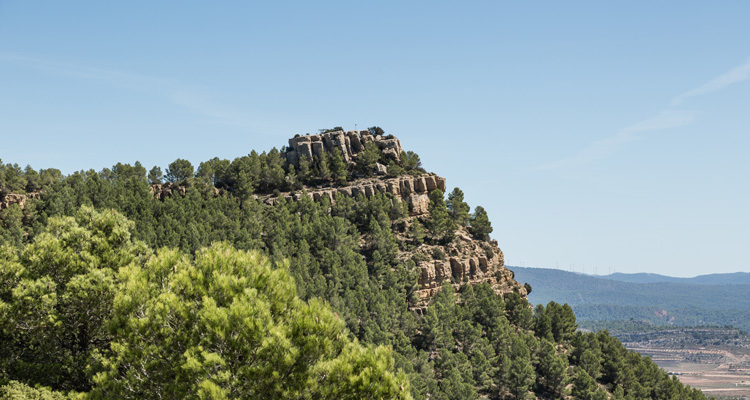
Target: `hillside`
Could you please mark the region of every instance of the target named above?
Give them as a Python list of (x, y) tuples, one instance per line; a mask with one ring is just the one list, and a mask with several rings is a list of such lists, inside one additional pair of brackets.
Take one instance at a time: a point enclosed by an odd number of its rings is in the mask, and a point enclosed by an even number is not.
[(646, 280), (647, 282), (627, 282), (611, 279), (612, 276), (599, 277), (551, 269), (510, 267), (515, 273), (515, 279), (521, 282), (527, 282), (532, 286), (529, 302), (545, 304), (550, 301), (571, 304), (580, 321), (607, 321), (637, 319), (660, 325), (670, 324), (684, 326), (707, 325), (731, 325), (750, 331), (750, 284), (713, 284), (709, 282), (726, 282), (744, 274), (709, 275), (687, 279), (676, 278), (672, 281), (650, 282), (655, 279), (662, 279), (650, 274), (640, 274), (633, 276), (616, 275), (617, 277), (632, 280)]
[(609, 279), (623, 282), (642, 283), (655, 283), (664, 282), (685, 283), (696, 284), (721, 285), (750, 284), (750, 273), (746, 272), (735, 272), (737, 273), (710, 274), (687, 278), (671, 277), (657, 274), (647, 273), (635, 273), (631, 274), (619, 273), (615, 273), (601, 276), (601, 278)]
[(318, 135), (297, 135), (284, 147), (227, 160), (215, 158), (200, 163), (196, 170), (188, 160), (176, 159), (165, 170), (121, 163), (99, 171), (84, 171), (65, 176), (54, 170), (35, 170), (7, 164), (0, 167), (0, 225), (0, 398), (135, 398), (460, 399), (706, 399), (703, 394), (672, 379), (647, 358), (628, 351), (607, 332), (579, 332), (572, 308), (553, 302), (533, 308), (526, 298), (527, 290), (504, 265), (504, 255), (491, 236), (493, 229), (482, 206), (469, 207), (460, 188), (448, 190), (444, 179), (423, 169), (417, 153), (402, 150), (400, 141), (375, 126), (367, 131), (347, 132), (334, 128)]

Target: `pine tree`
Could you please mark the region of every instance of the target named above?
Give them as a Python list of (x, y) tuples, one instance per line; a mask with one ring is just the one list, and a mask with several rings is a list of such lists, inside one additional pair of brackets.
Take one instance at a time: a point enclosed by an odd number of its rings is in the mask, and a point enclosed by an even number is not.
[(158, 184), (162, 183), (162, 180), (163, 176), (161, 168), (157, 166), (155, 166), (149, 171), (148, 175), (148, 179), (150, 184)]
[(340, 149), (336, 148), (332, 153), (330, 157), (330, 166), (332, 178), (333, 178), (337, 185), (345, 185), (347, 182), (347, 167)]
[(464, 193), (457, 187), (448, 195), (447, 208), (451, 217), (456, 224), (460, 226), (465, 226), (468, 224), (470, 217), (469, 212), (470, 208), (464, 200)]
[(89, 371), (95, 371), (100, 367), (96, 356), (109, 348), (110, 335), (106, 325), (112, 311), (118, 269), (127, 265), (142, 263), (150, 253), (143, 242), (130, 240), (134, 224), (113, 211), (98, 212), (90, 207), (82, 207), (74, 217), (58, 217), (50, 219), (46, 232), (39, 235), (34, 243), (23, 248), (20, 257), (6, 251), (0, 258), (0, 311), (0, 344), (0, 369), (11, 379), (36, 383), (56, 389), (85, 391), (91, 387)]
[(415, 218), (411, 223), (409, 230), (409, 235), (413, 243), (418, 246), (424, 242), (425, 235), (425, 231), (423, 226), (418, 219)]
[(470, 231), (475, 238), (482, 240), (489, 241), (489, 235), (493, 230), (487, 214), (483, 207), (477, 206), (470, 220)]
[(194, 169), (192, 165), (188, 160), (182, 159), (178, 159), (168, 165), (165, 177), (167, 181), (172, 183), (179, 182), (183, 181), (189, 178), (193, 177)]
[(373, 142), (367, 142), (364, 147), (364, 150), (357, 154), (356, 163), (359, 170), (363, 175), (370, 176), (372, 175), (377, 163), (381, 157), (381, 152), (377, 145)]
[(566, 369), (567, 371), (568, 361), (564, 354), (557, 354), (553, 343), (545, 339), (542, 339), (540, 348), (541, 356), (537, 368), (538, 375), (537, 378), (537, 384), (540, 388), (542, 392), (545, 392), (557, 398), (563, 397), (565, 390), (565, 386), (567, 383)]
[(588, 400), (593, 400), (593, 395), (598, 387), (595, 380), (587, 374), (585, 370), (579, 368), (576, 372), (577, 376), (573, 384), (571, 394), (575, 399)]
[(443, 192), (438, 189), (434, 189), (430, 194), (430, 201), (428, 210), (430, 214), (429, 227), (435, 240), (443, 242), (449, 242), (453, 240), (456, 230), (456, 226), (449, 214), (447, 208), (443, 195)]
[(270, 261), (258, 253), (237, 251), (226, 244), (217, 244), (197, 253), (194, 261), (175, 250), (163, 250), (143, 267), (131, 266), (121, 272), (126, 282), (116, 297), (112, 328), (118, 334), (112, 345), (112, 354), (104, 357), (105, 370), (95, 378), (94, 396), (124, 398), (183, 398), (192, 394), (202, 397), (290, 398), (309, 397), (328, 399), (382, 398), (410, 399), (408, 382), (402, 372), (395, 372), (391, 349), (366, 347), (348, 339), (343, 323), (322, 300), (312, 299), (305, 303), (297, 298), (294, 282), (284, 266), (272, 268)]
[(535, 379), (535, 372), (531, 362), (529, 350), (523, 339), (516, 335), (511, 338), (510, 361), (510, 366), (506, 383), (508, 388), (515, 399), (526, 399), (531, 397), (529, 391)]

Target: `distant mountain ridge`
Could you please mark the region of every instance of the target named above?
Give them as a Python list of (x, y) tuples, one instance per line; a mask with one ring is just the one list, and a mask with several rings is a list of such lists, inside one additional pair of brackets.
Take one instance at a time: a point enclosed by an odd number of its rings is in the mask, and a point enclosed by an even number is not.
[(693, 278), (675, 278), (652, 274), (614, 274), (607, 276), (594, 276), (553, 269), (511, 267), (517, 282), (531, 284), (532, 290), (528, 297), (532, 304), (546, 304), (550, 301), (570, 304), (579, 320), (588, 321), (644, 320), (659, 325), (733, 325), (750, 331), (750, 284), (746, 283), (747, 273), (705, 275)]
[(630, 274), (622, 273), (614, 273), (609, 275), (597, 276), (593, 276), (602, 278), (614, 280), (622, 282), (643, 283), (652, 283), (667, 282), (716, 285), (737, 284), (750, 284), (750, 273), (746, 272), (737, 272), (733, 273), (709, 274), (689, 278), (673, 277), (658, 274), (648, 273), (634, 273)]

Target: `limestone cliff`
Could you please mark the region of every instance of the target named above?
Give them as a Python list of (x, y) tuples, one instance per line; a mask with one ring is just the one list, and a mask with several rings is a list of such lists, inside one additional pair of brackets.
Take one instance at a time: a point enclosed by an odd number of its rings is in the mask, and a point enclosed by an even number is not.
[[(476, 284), (488, 282), (496, 292), (506, 295), (515, 292), (523, 296), (527, 295), (525, 287), (513, 279), (514, 274), (504, 266), (504, 256), (495, 240), (488, 242), (475, 239), (463, 228), (459, 228), (454, 241), (444, 246), (423, 244), (414, 250), (401, 252), (399, 257), (403, 260), (411, 259), (416, 261), (419, 273), (417, 294), (419, 301), (411, 307), (420, 313), (446, 280), (450, 282), (457, 288), (463, 283)], [(416, 219), (425, 220), (429, 218), (429, 193), (436, 189), (446, 192), (446, 179), (429, 172), (418, 176), (407, 175), (395, 178), (381, 179), (377, 178), (359, 179), (346, 186), (336, 186), (321, 188), (307, 188), (303, 191), (295, 193), (283, 193), (279, 196), (268, 196), (258, 199), (271, 206), (281, 197), (294, 201), (306, 195), (316, 200), (325, 197), (334, 202), (336, 192), (350, 197), (360, 195), (369, 197), (379, 192), (392, 195), (394, 199), (406, 202), (409, 207), (409, 225)], [(398, 239), (406, 241), (406, 236), (401, 234)]]
[(285, 154), (287, 160), (290, 164), (298, 165), (300, 156), (304, 156), (311, 160), (316, 156), (332, 152), (336, 149), (340, 150), (346, 162), (350, 164), (363, 149), (368, 142), (373, 142), (380, 148), (383, 154), (395, 161), (399, 160), (402, 150), (399, 140), (392, 136), (372, 135), (368, 130), (361, 131), (336, 131), (323, 133), (315, 135), (306, 135), (296, 136), (288, 141), (289, 145)]
[(281, 196), (289, 200), (297, 200), (304, 194), (316, 200), (326, 196), (333, 202), (335, 193), (340, 193), (347, 196), (355, 197), (360, 194), (368, 198), (378, 192), (392, 195), (397, 199), (404, 201), (409, 205), (410, 215), (420, 215), (426, 213), (429, 203), (429, 193), (437, 188), (445, 193), (445, 179), (434, 174), (427, 173), (418, 176), (406, 175), (394, 178), (369, 178), (356, 180), (344, 186), (337, 186), (306, 188), (302, 191), (294, 193), (286, 192), (278, 196), (269, 195), (262, 197), (255, 197), (272, 206)]
[[(473, 239), (465, 228), (458, 228), (455, 240), (446, 245), (423, 244), (412, 250), (400, 252), (399, 257), (403, 260), (414, 259), (418, 273), (418, 301), (411, 307), (417, 311), (422, 311), (444, 283), (448, 281), (457, 288), (465, 282), (473, 285), (488, 282), (496, 292), (506, 295), (515, 292), (526, 297), (526, 288), (513, 279), (513, 272), (504, 267), (504, 257), (496, 241), (489, 242)], [(316, 186), (305, 186), (301, 190), (253, 196), (259, 201), (272, 206), (281, 198), (296, 202), (305, 195), (317, 201), (325, 197), (333, 203), (337, 194), (354, 197), (359, 195), (370, 197), (378, 193), (390, 195), (396, 201), (403, 201), (408, 205), (409, 215), (404, 224), (411, 225), (417, 218), (423, 223), (429, 220), (429, 193), (437, 189), (446, 192), (446, 179), (431, 173), (418, 173), (389, 178), (381, 177), (358, 178), (344, 185), (329, 183)], [(384, 155), (398, 164), (402, 149), (399, 139), (391, 136), (372, 135), (367, 131), (334, 131), (315, 135), (297, 136), (289, 140), (289, 145), (284, 154), (288, 163), (292, 165), (298, 164), (301, 156), (311, 159), (322, 154), (340, 150), (347, 163), (353, 164), (367, 143), (374, 142)], [(176, 193), (185, 194), (185, 187), (172, 184), (160, 184), (151, 186), (152, 195), (162, 200)], [(405, 233), (396, 233), (399, 240), (408, 241)], [(214, 187), (215, 195), (221, 195), (222, 191)]]
[(420, 301), (411, 308), (418, 310), (424, 309), (431, 298), (438, 292), (444, 281), (449, 281), (457, 290), (461, 284), (466, 283), (474, 285), (486, 282), (498, 293), (505, 295), (515, 292), (523, 296), (527, 295), (525, 287), (514, 280), (514, 273), (504, 266), (504, 255), (497, 245), (497, 241), (487, 242), (473, 239), (464, 228), (460, 228), (453, 243), (443, 246), (439, 246), (423, 244), (414, 251), (402, 253), (401, 257), (416, 260), (419, 274), (417, 295)]

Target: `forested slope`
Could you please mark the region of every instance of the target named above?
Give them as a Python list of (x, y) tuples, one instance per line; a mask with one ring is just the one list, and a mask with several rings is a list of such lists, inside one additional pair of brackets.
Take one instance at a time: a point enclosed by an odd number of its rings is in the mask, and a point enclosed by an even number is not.
[(534, 290), (529, 297), (532, 302), (545, 302), (553, 300), (570, 304), (581, 321), (612, 321), (636, 319), (659, 325), (693, 326), (700, 325), (732, 325), (745, 330), (750, 330), (750, 284), (710, 284), (715, 281), (722, 282), (719, 276), (709, 275), (704, 278), (680, 279), (674, 282), (667, 281), (642, 283), (617, 280), (551, 269), (512, 267), (519, 281), (530, 283)]
[[(483, 243), (490, 259), (500, 252), (490, 241), (491, 225), (481, 206), (471, 212), (458, 188), (448, 195), (433, 189), (426, 212), (414, 215), (413, 206), (385, 192), (352, 197), (338, 192), (332, 197), (284, 196), (322, 187), (341, 187), (359, 179), (424, 174), (415, 152), (403, 152), (396, 157), (370, 140), (349, 160), (336, 150), (307, 159), (299, 152), (296, 164), (289, 163), (286, 149), (250, 154), (231, 161), (214, 159), (200, 163), (197, 173), (187, 160), (176, 160), (165, 170), (121, 163), (101, 171), (84, 171), (65, 176), (56, 171), (3, 165), (0, 174), (4, 205), (0, 213), (0, 385), (1, 396), (21, 398), (367, 398), (470, 399), (474, 398), (697, 399), (706, 398), (658, 369), (650, 360), (627, 350), (605, 332), (580, 334), (571, 307), (553, 302), (532, 309), (519, 285), (516, 292), (503, 292), (488, 279), (482, 283), (457, 274), (447, 275), (422, 314), (414, 312), (421, 273), (417, 266), (427, 257), (439, 263), (475, 240)], [(170, 195), (154, 195), (163, 178), (171, 184)]]

